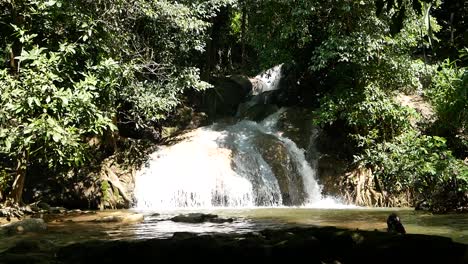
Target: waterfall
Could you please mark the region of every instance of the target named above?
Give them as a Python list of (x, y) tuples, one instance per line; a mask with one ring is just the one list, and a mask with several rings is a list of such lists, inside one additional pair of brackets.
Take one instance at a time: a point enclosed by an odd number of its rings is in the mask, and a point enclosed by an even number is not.
[[(174, 145), (162, 147), (152, 154), (146, 165), (137, 173), (135, 193), (138, 209), (150, 209), (190, 207), (208, 208), (217, 206), (226, 207), (281, 206), (285, 195), (272, 168), (265, 159), (264, 151), (257, 141), (267, 138), (276, 146), (283, 148), (288, 152), (287, 158), (294, 166), (302, 179), (302, 186), (293, 184), (293, 188), (303, 188), (304, 198), (300, 194), (300, 189), (294, 201), (303, 201), (292, 205), (297, 206), (311, 204), (321, 199), (320, 188), (315, 178), (315, 171), (305, 159), (304, 150), (298, 148), (292, 140), (282, 136), (281, 132), (276, 130), (276, 125), (281, 115), (286, 109), (282, 109), (268, 117), (260, 123), (245, 120), (232, 125), (215, 124), (209, 127), (199, 128), (186, 135), (185, 139)], [(287, 171), (287, 178), (294, 171)], [(284, 165), (280, 159), (277, 164)]]
[[(304, 151), (277, 129), (277, 124), (287, 109), (283, 108), (259, 122), (243, 120), (233, 124), (216, 123), (210, 126), (197, 129), (187, 134), (174, 145), (161, 147), (151, 155), (148, 161), (137, 173), (135, 183), (135, 195), (137, 202), (137, 208), (146, 209), (195, 208), (226, 207), (283, 206), (324, 206), (329, 200), (322, 199), (321, 189), (316, 179), (316, 164), (311, 164), (306, 160)], [(247, 105), (264, 104), (257, 99), (266, 91), (278, 89), (281, 76), (281, 64), (253, 78), (262, 85), (253, 83), (252, 97)]]
[(282, 76), (282, 70), (283, 64), (281, 64), (274, 67), (263, 72), (251, 79), (253, 85), (252, 94), (252, 95), (256, 95), (260, 94), (264, 92), (276, 90), (280, 88), (280, 83)]
[(246, 207), (253, 206), (252, 184), (247, 179), (242, 177), (231, 168), (231, 151), (218, 145), (216, 141), (224, 137), (223, 133), (207, 128), (201, 128), (189, 134), (188, 139), (172, 146), (162, 147), (151, 156), (145, 167), (137, 173), (136, 180), (135, 194), (138, 208), (163, 208), (186, 207), (210, 207), (214, 205), (219, 205), (231, 207)]

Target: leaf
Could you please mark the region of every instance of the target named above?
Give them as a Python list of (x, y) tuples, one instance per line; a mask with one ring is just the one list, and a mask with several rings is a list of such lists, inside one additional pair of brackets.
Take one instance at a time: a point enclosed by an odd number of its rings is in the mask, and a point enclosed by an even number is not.
[(11, 138), (7, 138), (5, 142), (5, 152), (10, 152), (12, 143), (10, 139)]
[(422, 15), (422, 5), (419, 0), (412, 0), (412, 4), (413, 10), (417, 12), (418, 14)]
[(387, 11), (389, 11), (393, 8), (394, 2), (394, 0), (387, 0), (387, 6), (386, 7)]
[(62, 139), (62, 136), (61, 135), (57, 133), (53, 133), (52, 136), (53, 141), (57, 143), (61, 141), (60, 140)]
[(110, 130), (113, 131), (117, 131), (118, 129), (119, 128), (115, 125), (111, 123), (109, 125)]
[(397, 6), (401, 8), (403, 3), (403, 0), (397, 0)]
[(424, 18), (424, 23), (426, 27), (428, 38), (430, 46), (432, 46), (432, 39), (434, 38), (432, 30), (431, 22), (430, 17), (430, 12), (432, 5), (431, 3), (424, 3), (423, 5), (425, 14), (423, 20)]
[(62, 97), (59, 98), (62, 100), (63, 106), (67, 106), (69, 102), (68, 99), (68, 98), (62, 96)]
[(46, 6), (52, 6), (56, 4), (56, 1), (54, 0), (50, 0), (44, 3)]

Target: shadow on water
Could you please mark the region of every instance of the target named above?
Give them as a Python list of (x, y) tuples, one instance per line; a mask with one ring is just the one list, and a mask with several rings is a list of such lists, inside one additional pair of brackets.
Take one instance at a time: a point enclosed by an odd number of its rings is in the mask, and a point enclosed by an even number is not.
[[(130, 210), (97, 212), (94, 216), (90, 216), (86, 222), (78, 217), (69, 216), (54, 220), (48, 223), (48, 230), (43, 233), (29, 233), (21, 235), (0, 237), (0, 252), (23, 240), (31, 240), (42, 241), (56, 245), (65, 245), (93, 240), (135, 240), (155, 238), (170, 238), (177, 232), (190, 232), (203, 234), (218, 233), (230, 234), (235, 233), (245, 233), (269, 229), (276, 229), (297, 226), (333, 226), (351, 229), (372, 230), (386, 231), (386, 219), (391, 212), (397, 212), (408, 233), (447, 236), (458, 242), (468, 244), (468, 214), (433, 215), (429, 213), (415, 211), (411, 209), (393, 209), (389, 208), (377, 209), (320, 209), (282, 207), (278, 208), (230, 209), (214, 209), (151, 211), (142, 211)], [(177, 223), (170, 220), (173, 216), (195, 212), (216, 214), (224, 218), (233, 218), (234, 222), (220, 223)], [(143, 213), (145, 217), (144, 222), (133, 224), (111, 223), (98, 223), (88, 220), (94, 217), (103, 216), (113, 213), (130, 213)]]

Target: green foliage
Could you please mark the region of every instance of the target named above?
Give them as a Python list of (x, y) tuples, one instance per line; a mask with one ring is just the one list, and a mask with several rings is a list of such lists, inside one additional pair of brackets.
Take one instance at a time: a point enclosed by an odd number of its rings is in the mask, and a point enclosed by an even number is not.
[(309, 69), (322, 78), (329, 87), (320, 101), (320, 107), (316, 112), (316, 124), (323, 125), (339, 122), (343, 124), (355, 146), (355, 165), (372, 168), (382, 191), (396, 195), (410, 191), (418, 198), (435, 204), (438, 193), (454, 188), (463, 193), (468, 190), (467, 177), (467, 167), (462, 161), (455, 158), (443, 137), (423, 135), (416, 126), (419, 117), (413, 109), (403, 107), (393, 100), (394, 92), (420, 92), (427, 88), (428, 83), (432, 83), (427, 93), (436, 107), (441, 125), (452, 131), (457, 131), (462, 143), (466, 144), (466, 135), (467, 87), (465, 69), (456, 68), (454, 64), (445, 63), (440, 71), (436, 71), (436, 66), (427, 65), (426, 56), (424, 62), (414, 57), (414, 49), (430, 47), (433, 41), (439, 40), (432, 34), (442, 29), (430, 14), (430, 6), (423, 3), (420, 12), (416, 12), (408, 5), (410, 1), (402, 1), (395, 7), (392, 1), (379, 1), (385, 12), (379, 12), (379, 17), (373, 15), (373, 3), (365, 1), (358, 3), (341, 3), (327, 9), (330, 15), (324, 29), (313, 30), (324, 36), (313, 49)]
[(24, 50), (20, 57), (18, 57), (21, 66), (18, 75), (12, 75), (5, 69), (0, 71), (0, 103), (3, 107), (0, 116), (1, 123), (0, 128), (0, 152), (15, 158), (25, 151), (29, 153), (29, 158), (50, 166), (61, 165), (78, 165), (83, 161), (84, 147), (83, 140), (85, 135), (93, 134), (100, 135), (107, 129), (115, 129), (108, 114), (99, 110), (93, 102), (98, 96), (96, 90), (98, 86), (98, 80), (90, 73), (80, 79), (72, 80), (64, 80), (62, 66), (65, 61), (66, 51), (54, 52), (45, 52), (44, 48), (33, 47), (30, 51)]
[(191, 1), (148, 1), (144, 0), (130, 1), (90, 1), (82, 0), (74, 1), (54, 0), (46, 1), (26, 0), (22, 1), (0, 1), (0, 158), (9, 161), (1, 166), (13, 168), (18, 164), (48, 166), (53, 170), (78, 166), (87, 158), (88, 148), (87, 139), (112, 134), (120, 123), (131, 123), (138, 127), (151, 127), (168, 116), (180, 102), (184, 91), (188, 89), (206, 89), (210, 84), (200, 81), (199, 70), (193, 57), (203, 52), (210, 20), (222, 6), (234, 2), (229, 0)]
[(103, 203), (108, 203), (110, 201), (111, 197), (110, 198), (111, 192), (110, 194), (111, 188), (111, 187), (108, 181), (106, 180), (102, 180), (101, 183), (102, 202)]
[(461, 142), (468, 150), (468, 139), (466, 138), (468, 126), (468, 68), (458, 67), (456, 61), (452, 62), (447, 59), (442, 64), (439, 71), (435, 75), (432, 80), (432, 83), (426, 93), (431, 100), (436, 109), (438, 118), (438, 128), (444, 132), (461, 136)]
[(381, 142), (392, 139), (411, 127), (410, 120), (418, 116), (412, 109), (402, 106), (397, 103), (383, 91), (376, 86), (370, 85), (363, 90), (357, 89), (351, 89), (323, 98), (320, 109), (316, 111), (317, 119), (313, 120), (317, 125), (330, 124), (338, 120), (343, 120), (348, 127), (354, 132), (353, 136), (360, 147), (368, 147)]
[(3, 195), (5, 195), (5, 193), (4, 193), (11, 185), (12, 180), (12, 175), (5, 170), (0, 168), (0, 199), (3, 199)]
[(445, 139), (440, 137), (420, 135), (415, 130), (410, 130), (393, 139), (395, 140), (374, 144), (365, 150), (362, 154), (355, 157), (356, 161), (365, 166), (371, 167), (381, 183), (381, 188), (386, 191), (393, 194), (401, 193), (409, 189), (418, 198), (427, 201), (432, 204), (436, 198), (436, 194), (442, 189), (448, 186), (456, 189), (453, 191), (466, 191), (468, 188), (468, 166), (461, 161), (454, 158), (450, 150), (447, 148)]

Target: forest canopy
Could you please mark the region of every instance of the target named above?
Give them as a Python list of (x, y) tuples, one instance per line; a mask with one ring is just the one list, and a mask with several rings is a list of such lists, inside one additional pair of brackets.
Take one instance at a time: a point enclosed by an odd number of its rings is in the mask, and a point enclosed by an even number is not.
[[(161, 123), (178, 116), (174, 114), (178, 106), (192, 106), (190, 92), (208, 89), (215, 78), (232, 74), (252, 75), (280, 63), (286, 63), (292, 68), (299, 97), (306, 92), (318, 95), (313, 100), (305, 97), (289, 104), (312, 106), (316, 118), (313, 122), (324, 129), (340, 125), (353, 149), (353, 166), (371, 169), (379, 184), (379, 192), (388, 193), (387, 200), (394, 201), (403, 194), (409, 194), (414, 202), (423, 201), (433, 206), (444, 203), (442, 207), (459, 208), (468, 205), (468, 67), (468, 5), (466, 1), (416, 0), (328, 0), (324, 1), (240, 0), (125, 0), (75, 1), (53, 0), (0, 0), (0, 200), (21, 204), (25, 179), (35, 173), (29, 168), (44, 168), (58, 177), (67, 171), (85, 166), (90, 161), (102, 159), (119, 151), (118, 140), (134, 137), (127, 127), (140, 134), (145, 132), (156, 145), (161, 138)], [(430, 123), (413, 110), (398, 103), (393, 99), (399, 94), (419, 95), (432, 104), (436, 115)], [(89, 144), (93, 140), (98, 140), (101, 144)]]

